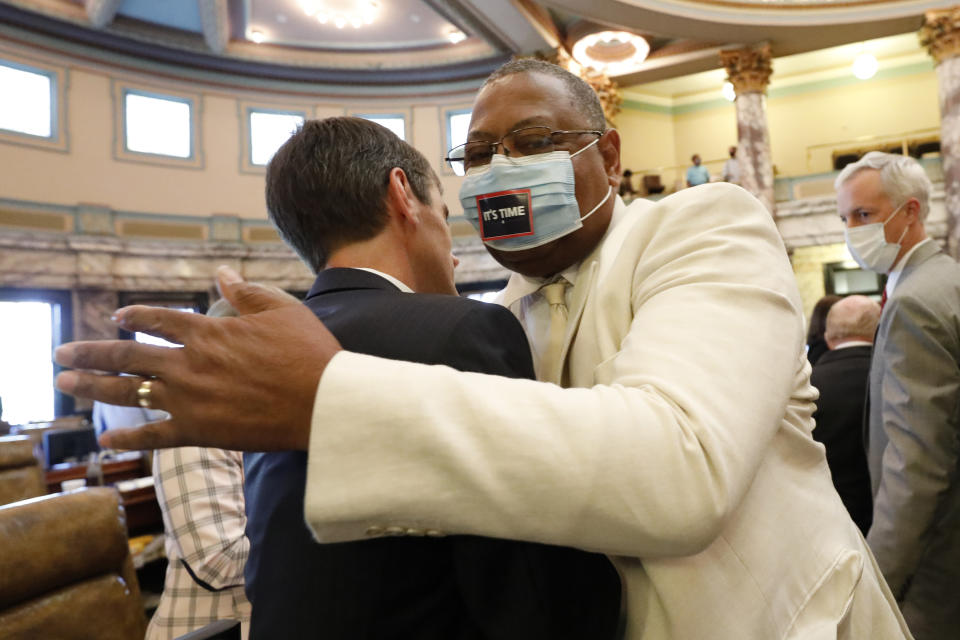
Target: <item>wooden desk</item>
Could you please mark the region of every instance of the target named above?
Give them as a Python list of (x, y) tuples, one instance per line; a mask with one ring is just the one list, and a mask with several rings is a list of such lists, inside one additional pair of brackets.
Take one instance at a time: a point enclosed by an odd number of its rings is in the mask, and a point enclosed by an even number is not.
[[(109, 485), (122, 480), (134, 479), (150, 474), (149, 469), (141, 452), (125, 452), (112, 459), (105, 459), (102, 464), (104, 484)], [(65, 480), (86, 479), (87, 466), (85, 462), (76, 463), (62, 463), (51, 466), (46, 472), (46, 481), (49, 493), (62, 491), (61, 483)]]
[[(120, 492), (122, 504), (126, 513), (128, 534), (133, 536), (145, 533), (163, 531), (162, 517), (153, 485)], [(124, 480), (130, 480), (150, 475), (145, 459), (140, 452), (128, 452), (103, 461), (102, 466), (105, 485), (112, 485)], [(66, 480), (86, 478), (87, 464), (83, 463), (63, 463), (52, 466), (46, 473), (46, 482), (49, 492), (53, 493), (62, 491), (62, 482)]]

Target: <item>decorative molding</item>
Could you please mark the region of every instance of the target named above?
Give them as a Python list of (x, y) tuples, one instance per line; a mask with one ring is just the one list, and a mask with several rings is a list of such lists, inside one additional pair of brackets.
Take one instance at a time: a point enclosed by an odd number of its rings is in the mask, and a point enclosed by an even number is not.
[(765, 93), (772, 73), (772, 60), (770, 44), (763, 44), (758, 47), (733, 50), (725, 50), (720, 52), (721, 63), (727, 72), (727, 80), (733, 84), (737, 95), (754, 92)]
[(297, 49), (272, 51), (251, 43), (237, 42), (228, 43), (228, 49), (222, 57), (209, 49), (201, 37), (188, 34), (175, 38), (164, 30), (165, 41), (153, 31), (140, 29), (134, 22), (115, 23), (108, 28), (96, 30), (59, 15), (55, 17), (0, 2), (0, 27), (21, 30), (19, 38), (25, 42), (37, 42), (38, 38), (48, 36), (54, 40), (48, 44), (56, 49), (67, 52), (78, 44), (86, 49), (85, 54), (115, 64), (118, 53), (138, 59), (138, 64), (166, 66), (174, 78), (195, 70), (210, 71), (255, 81), (266, 78), (273, 84), (284, 81), (310, 86), (311, 92), (316, 92), (318, 83), (334, 94), (348, 86), (351, 95), (363, 94), (368, 87), (381, 96), (386, 88), (409, 92), (412, 87), (422, 94), (448, 93), (459, 90), (465, 84), (474, 85), (511, 57), (509, 53), (498, 51), (484, 41), (477, 41), (469, 56), (453, 56), (448, 47), (433, 51), (407, 50), (406, 59), (416, 59), (416, 64), (403, 67), (390, 67), (381, 53), (355, 54)]
[[(797, 83), (785, 84), (771, 84), (767, 90), (768, 101), (822, 91), (862, 85), (866, 82), (873, 82), (891, 80), (907, 76), (934, 72), (933, 62), (929, 57), (921, 62), (880, 69), (874, 77), (867, 81), (857, 79), (844, 68), (842, 75)], [(725, 99), (720, 97), (711, 97), (707, 92), (699, 93), (699, 99), (695, 96), (681, 100), (627, 92), (622, 105), (624, 109), (670, 115), (680, 115), (712, 109), (727, 108), (732, 104)], [(715, 94), (719, 96), (719, 90)]]
[(924, 14), (924, 22), (918, 34), (921, 46), (925, 47), (930, 55), (938, 64), (947, 59), (957, 56), (960, 51), (960, 7), (953, 7), (948, 9), (929, 11)]
[(215, 54), (222, 54), (226, 51), (230, 35), (229, 17), (227, 0), (198, 0), (198, 5), (203, 31), (204, 40), (208, 48)]
[(84, 0), (84, 4), (87, 16), (91, 26), (97, 29), (101, 29), (111, 23), (114, 19), (118, 10), (123, 3), (123, 0)]

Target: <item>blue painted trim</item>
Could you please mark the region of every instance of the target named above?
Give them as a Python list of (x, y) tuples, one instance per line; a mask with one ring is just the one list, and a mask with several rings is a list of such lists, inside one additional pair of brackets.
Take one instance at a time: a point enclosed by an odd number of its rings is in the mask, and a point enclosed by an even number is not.
[(673, 106), (658, 105), (629, 99), (625, 99), (622, 103), (623, 108), (638, 111), (668, 115), (673, 115)]

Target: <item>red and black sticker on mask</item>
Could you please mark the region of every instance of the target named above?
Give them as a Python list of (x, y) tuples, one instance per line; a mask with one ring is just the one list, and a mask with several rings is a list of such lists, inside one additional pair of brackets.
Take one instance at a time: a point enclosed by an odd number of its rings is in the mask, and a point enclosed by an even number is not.
[(485, 194), (476, 197), (481, 237), (483, 241), (530, 235), (534, 233), (531, 205), (531, 194), (529, 189), (521, 189)]

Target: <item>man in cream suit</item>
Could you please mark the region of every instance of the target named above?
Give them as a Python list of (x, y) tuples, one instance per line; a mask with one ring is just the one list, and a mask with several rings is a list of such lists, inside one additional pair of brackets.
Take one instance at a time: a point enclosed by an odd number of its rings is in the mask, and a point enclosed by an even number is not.
[[(118, 313), (120, 325), (169, 333), (187, 346), (178, 354), (82, 343), (60, 348), (57, 361), (76, 368), (127, 369), (156, 376), (150, 402), (174, 413), (174, 420), (108, 437), (113, 446), (166, 446), (186, 440), (245, 448), (298, 448), (309, 450), (306, 519), (321, 542), (349, 541), (413, 527), (568, 545), (607, 553), (622, 573), (628, 639), (908, 638), (905, 625), (868, 549), (832, 486), (822, 446), (811, 439), (814, 390), (809, 384), (800, 300), (786, 253), (769, 213), (744, 190), (724, 183), (685, 190), (654, 205), (639, 201), (629, 208), (611, 194), (620, 181), (620, 135), (606, 128), (597, 98), (583, 81), (547, 63), (517, 60), (494, 73), (477, 96), (466, 149), (450, 151), (467, 168), (461, 199), (495, 258), (516, 272), (502, 298), (524, 323), (537, 355), (540, 379), (561, 383), (512, 380), (349, 353), (307, 322), (307, 314), (222, 270), (223, 293), (242, 311), (259, 311), (231, 329), (136, 306)], [(130, 403), (136, 400), (137, 385), (73, 371), (58, 380), (65, 391)], [(210, 376), (226, 328), (245, 335), (243, 375), (231, 369)], [(272, 416), (279, 429), (264, 434), (239, 413)], [(195, 402), (203, 393), (229, 395), (236, 404)]]
[(954, 639), (960, 632), (960, 361), (960, 266), (926, 235), (924, 221), (929, 210), (931, 184), (922, 167), (912, 158), (875, 152), (846, 167), (837, 178), (838, 205), (851, 253), (864, 268), (889, 274), (870, 370), (868, 425), (868, 461), (874, 497), (874, 520), (867, 539), (915, 637), (919, 640)]

